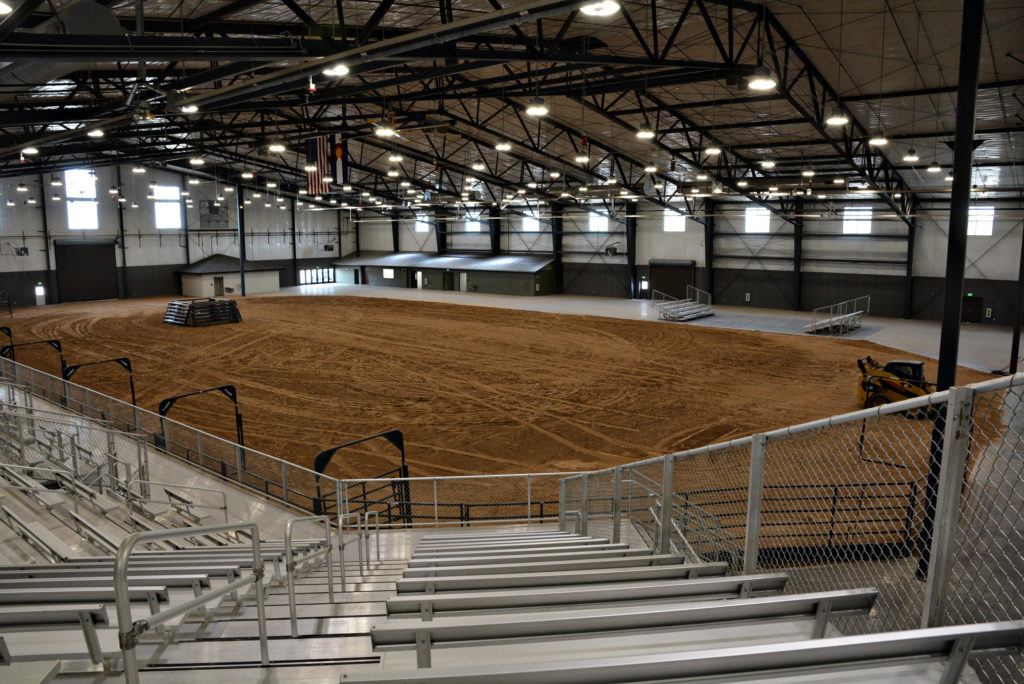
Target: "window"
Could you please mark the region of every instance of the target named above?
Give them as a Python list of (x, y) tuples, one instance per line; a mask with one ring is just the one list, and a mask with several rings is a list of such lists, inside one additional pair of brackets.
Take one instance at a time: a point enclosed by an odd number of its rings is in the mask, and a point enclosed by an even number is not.
[(665, 208), (663, 212), (663, 232), (685, 232), (685, 214), (670, 208)]
[(872, 208), (858, 208), (846, 207), (843, 211), (843, 234), (849, 235), (854, 234), (871, 234)]
[(318, 267), (311, 269), (301, 269), (299, 272), (299, 280), (302, 285), (308, 284), (335, 283), (335, 272), (333, 268), (324, 268)]
[(967, 231), (967, 235), (972, 236), (992, 236), (993, 232), (994, 214), (994, 206), (971, 206), (969, 210)]
[(65, 172), (65, 189), (67, 200), (68, 230), (98, 230), (98, 203), (96, 199), (95, 177), (92, 171), (87, 169), (70, 169)]
[(746, 207), (745, 214), (745, 233), (768, 233), (770, 222), (770, 212), (767, 208), (758, 206)]
[(154, 201), (155, 225), (156, 229), (182, 229), (180, 198), (180, 188), (173, 186), (156, 186), (153, 191)]
[(426, 233), (430, 232), (430, 224), (426, 216), (418, 215), (415, 220), (415, 232), (420, 233)]
[(537, 210), (527, 210), (522, 219), (522, 232), (539, 232), (540, 228), (539, 216)]
[(590, 213), (588, 218), (589, 232), (608, 232), (608, 217), (604, 215), (595, 213)]
[(395, 275), (394, 274), (394, 269), (390, 268), (382, 268), (382, 279), (394, 279)]
[(466, 216), (464, 223), (464, 230), (467, 232), (481, 232), (481, 225), (479, 216)]

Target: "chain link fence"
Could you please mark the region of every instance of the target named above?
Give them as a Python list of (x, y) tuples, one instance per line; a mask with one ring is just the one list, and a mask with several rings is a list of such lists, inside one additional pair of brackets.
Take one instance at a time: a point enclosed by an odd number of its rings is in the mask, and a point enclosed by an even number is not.
[[(913, 629), (921, 627), (1024, 618), (1024, 373), (940, 393), (576, 477), (565, 482), (565, 503), (601, 520), (599, 529), (618, 529), (624, 541), (659, 552), (681, 554), (694, 561), (728, 561), (732, 573), (782, 571), (789, 575), (788, 593), (871, 587), (879, 589), (879, 598), (869, 615), (832, 619), (835, 627), (847, 634)], [(1024, 682), (1022, 659), (1003, 656), (974, 663), (984, 682)], [(594, 529), (586, 518), (580, 527)], [(613, 496), (608, 506), (609, 479)]]

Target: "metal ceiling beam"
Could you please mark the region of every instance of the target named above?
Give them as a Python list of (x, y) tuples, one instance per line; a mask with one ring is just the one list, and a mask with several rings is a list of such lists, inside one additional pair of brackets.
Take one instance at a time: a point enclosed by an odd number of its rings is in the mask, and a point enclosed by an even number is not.
[(331, 52), (323, 41), (300, 38), (283, 39), (273, 38), (208, 38), (151, 36), (105, 36), (65, 34), (39, 34), (19, 32), (0, 43), (0, 61), (55, 61), (59, 62), (132, 61), (143, 59), (158, 62), (173, 60), (207, 61), (215, 59), (242, 59), (254, 61), (276, 61), (282, 59), (316, 57)]
[(471, 35), (516, 25), (533, 20), (562, 13), (582, 6), (586, 0), (536, 0), (516, 7), (474, 16), (441, 26), (431, 26), (400, 37), (380, 41), (327, 56), (323, 62), (291, 66), (224, 88), (212, 95), (201, 95), (189, 98), (184, 102), (201, 106), (241, 99), (252, 99), (268, 89), (281, 84), (299, 83), (320, 68), (322, 63), (344, 62), (350, 66), (369, 63), (379, 59), (403, 54), (408, 51), (461, 39)]

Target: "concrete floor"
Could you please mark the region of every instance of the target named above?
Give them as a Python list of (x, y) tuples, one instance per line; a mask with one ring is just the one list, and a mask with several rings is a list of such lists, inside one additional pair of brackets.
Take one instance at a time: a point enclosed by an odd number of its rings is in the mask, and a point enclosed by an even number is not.
[[(426, 301), (556, 313), (602, 316), (627, 319), (658, 321), (658, 312), (651, 300), (639, 300), (571, 295), (553, 295), (533, 297), (382, 287), (363, 285), (320, 284), (285, 288), (271, 296), (297, 295), (322, 296), (344, 295)], [(938, 358), (940, 329), (940, 322), (877, 317), (864, 317), (863, 327), (846, 335), (852, 339), (862, 339), (932, 358)], [(810, 322), (809, 312), (715, 305), (715, 316), (684, 323), (661, 322), (667, 325), (693, 325), (805, 335), (802, 327)], [(1012, 328), (1005, 326), (973, 324), (961, 324), (959, 364), (984, 371), (1006, 368), (1009, 364)]]

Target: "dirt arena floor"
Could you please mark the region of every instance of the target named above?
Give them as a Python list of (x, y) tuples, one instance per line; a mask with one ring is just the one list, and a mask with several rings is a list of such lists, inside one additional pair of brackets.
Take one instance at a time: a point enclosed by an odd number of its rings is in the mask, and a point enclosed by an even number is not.
[[(235, 384), (244, 421), (246, 445), (308, 467), (319, 449), (394, 427), (404, 431), (412, 476), (579, 470), (616, 465), (856, 409), (857, 358), (870, 355), (879, 360), (919, 357), (870, 342), (720, 329), (665, 323), (356, 297), (268, 297), (239, 300), (243, 323), (194, 329), (161, 323), (167, 297), (18, 309), (9, 323), (16, 342), (60, 338), (69, 365), (125, 355), (133, 361), (139, 405), (154, 411), (163, 397), (224, 384)], [(209, 394), (180, 401), (168, 416), (231, 440), (235, 435), (230, 403), (223, 395)], [(397, 465), (397, 453), (383, 445), (355, 450), (327, 471), (336, 476), (368, 478)], [(111, 363), (79, 370), (74, 382), (128, 401), (127, 375)], [(17, 349), (17, 360), (59, 376), (56, 351), (40, 345)], [(958, 382), (976, 382), (992, 376), (962, 367)], [(927, 376), (935, 378), (935, 361), (926, 362)]]

